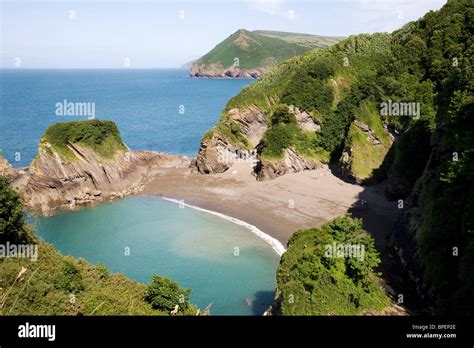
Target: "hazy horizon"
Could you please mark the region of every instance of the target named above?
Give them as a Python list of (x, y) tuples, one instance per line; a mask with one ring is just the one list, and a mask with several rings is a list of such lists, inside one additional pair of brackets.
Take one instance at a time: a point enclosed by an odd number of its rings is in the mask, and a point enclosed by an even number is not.
[(77, 3), (69, 1), (60, 1), (43, 3), (34, 1), (1, 1), (1, 43), (0, 68), (63, 69), (177, 68), (202, 56), (238, 29), (280, 31), (328, 36), (348, 36), (352, 34), (380, 32), (391, 32), (420, 17), (430, 10), (438, 10), (446, 0), (424, 0), (415, 2), (392, 0), (329, 1), (237, 0), (224, 2), (208, 1), (187, 1), (175, 2), (155, 0), (137, 2), (100, 0)]

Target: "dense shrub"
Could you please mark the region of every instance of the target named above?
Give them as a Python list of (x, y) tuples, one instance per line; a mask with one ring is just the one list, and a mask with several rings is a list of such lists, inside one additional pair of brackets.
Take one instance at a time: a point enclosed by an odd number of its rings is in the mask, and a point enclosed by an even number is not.
[(23, 207), (19, 196), (9, 185), (9, 176), (0, 176), (0, 244), (3, 244), (8, 241), (12, 243), (27, 241), (30, 237), (24, 220)]
[(55, 287), (67, 293), (78, 293), (83, 290), (84, 290), (84, 286), (82, 276), (79, 269), (72, 261), (65, 257), (61, 272), (55, 282)]
[(126, 148), (122, 141), (117, 127), (114, 122), (110, 121), (94, 120), (86, 120), (88, 121), (67, 122), (57, 123), (50, 126), (45, 132), (44, 139), (54, 147), (58, 151), (67, 157), (71, 159), (72, 152), (67, 148), (68, 144), (81, 144), (89, 147), (104, 157), (111, 157), (115, 154), (117, 150), (125, 150)]
[(157, 275), (153, 275), (151, 282), (147, 289), (146, 296), (146, 300), (151, 304), (154, 309), (165, 311), (170, 311), (174, 310), (177, 304), (181, 310), (186, 310), (189, 306), (189, 296), (191, 292), (191, 289), (183, 289), (179, 287), (179, 284), (166, 277), (162, 277)]
[(291, 124), (296, 124), (296, 119), (294, 113), (290, 112), (288, 105), (285, 104), (281, 104), (276, 106), (272, 116), (272, 124), (275, 125), (280, 123)]
[[(322, 227), (296, 231), (288, 242), (288, 250), (282, 257), (277, 274), (277, 285), (281, 293), (281, 310), (284, 315), (353, 315), (362, 314), (366, 311), (379, 312), (389, 305), (389, 300), (379, 286), (377, 277), (374, 272), (374, 268), (381, 262), (375, 249), (373, 239), (365, 235), (360, 220), (353, 219), (349, 216), (344, 216), (326, 223)], [(338, 257), (327, 253), (328, 248), (334, 247), (335, 243), (342, 245), (357, 245), (364, 248), (363, 257), (357, 255)]]

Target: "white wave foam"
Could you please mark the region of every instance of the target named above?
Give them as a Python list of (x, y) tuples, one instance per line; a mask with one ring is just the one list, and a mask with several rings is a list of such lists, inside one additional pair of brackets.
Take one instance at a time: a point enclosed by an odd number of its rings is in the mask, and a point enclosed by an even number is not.
[(270, 245), (275, 252), (280, 256), (286, 251), (285, 247), (276, 239), (265, 233), (259, 229), (255, 226), (238, 219), (231, 217), (221, 213), (191, 205), (179, 200), (167, 197), (162, 197), (162, 199), (194, 209), (214, 215), (227, 220), (244, 227)]

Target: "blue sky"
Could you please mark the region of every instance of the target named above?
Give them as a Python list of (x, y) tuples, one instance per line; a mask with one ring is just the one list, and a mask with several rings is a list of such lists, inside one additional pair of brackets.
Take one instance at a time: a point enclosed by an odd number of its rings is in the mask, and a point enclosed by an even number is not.
[(79, 3), (71, 1), (15, 1), (1, 0), (1, 54), (0, 66), (4, 68), (15, 67), (15, 61), (20, 61), (23, 68), (122, 68), (127, 61), (131, 68), (175, 67), (203, 55), (218, 43), (240, 28), (275, 30), (337, 36), (395, 30), (410, 21), (418, 18), (428, 11), (439, 9), (447, 0), (294, 0), (247, 0), (219, 1), (215, 0), (195, 1), (148, 0), (128, 1), (83, 1)]

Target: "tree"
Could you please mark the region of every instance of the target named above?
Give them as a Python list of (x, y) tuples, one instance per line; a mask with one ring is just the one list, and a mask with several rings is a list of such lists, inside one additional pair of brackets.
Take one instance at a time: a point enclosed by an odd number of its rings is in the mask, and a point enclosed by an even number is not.
[(25, 227), (23, 208), (19, 195), (9, 186), (9, 176), (0, 176), (0, 243), (3, 244), (8, 241), (13, 243), (18, 242), (26, 241), (27, 237), (27, 233)]
[(180, 310), (187, 309), (189, 305), (189, 296), (192, 290), (190, 289), (184, 289), (180, 287), (178, 283), (166, 277), (162, 277), (158, 275), (153, 275), (151, 283), (147, 288), (146, 299), (152, 306), (155, 309), (166, 311), (174, 310), (176, 305), (179, 305)]
[(291, 113), (287, 104), (280, 104), (278, 105), (277, 105), (273, 113), (272, 118), (272, 123), (273, 125), (281, 123), (290, 124), (296, 124), (296, 119), (294, 113)]

